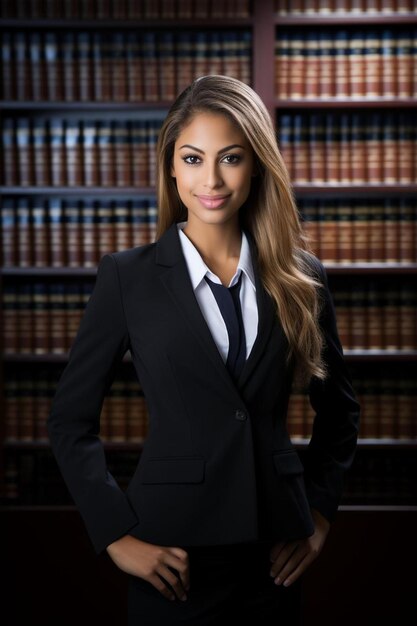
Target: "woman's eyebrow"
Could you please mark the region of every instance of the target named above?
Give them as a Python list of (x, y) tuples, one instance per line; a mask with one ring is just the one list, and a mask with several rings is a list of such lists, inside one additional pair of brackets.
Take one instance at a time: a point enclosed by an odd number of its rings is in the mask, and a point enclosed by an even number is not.
[[(243, 145), (237, 144), (233, 144), (226, 147), (225, 147), (218, 151), (218, 155), (226, 151), (236, 147), (240, 148), (245, 149)], [(178, 149), (181, 149), (187, 147), (192, 149), (204, 155), (204, 151), (196, 147), (189, 144), (185, 144)]]

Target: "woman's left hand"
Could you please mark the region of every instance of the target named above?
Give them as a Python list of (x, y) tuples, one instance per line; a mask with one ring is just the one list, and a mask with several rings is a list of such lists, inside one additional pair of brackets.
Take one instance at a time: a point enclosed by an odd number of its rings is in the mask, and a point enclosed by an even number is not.
[(315, 523), (315, 532), (307, 538), (298, 540), (277, 542), (272, 548), (270, 554), (270, 559), (272, 563), (270, 574), (276, 584), (282, 584), (287, 587), (297, 579), (319, 555), (323, 547), (330, 528), (330, 523), (324, 516), (315, 509), (310, 509)]

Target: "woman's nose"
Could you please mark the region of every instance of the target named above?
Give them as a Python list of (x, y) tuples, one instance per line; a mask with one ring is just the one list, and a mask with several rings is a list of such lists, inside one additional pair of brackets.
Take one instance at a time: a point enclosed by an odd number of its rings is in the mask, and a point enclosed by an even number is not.
[(223, 183), (219, 168), (217, 164), (207, 165), (204, 173), (205, 177), (205, 185), (210, 188), (218, 186)]

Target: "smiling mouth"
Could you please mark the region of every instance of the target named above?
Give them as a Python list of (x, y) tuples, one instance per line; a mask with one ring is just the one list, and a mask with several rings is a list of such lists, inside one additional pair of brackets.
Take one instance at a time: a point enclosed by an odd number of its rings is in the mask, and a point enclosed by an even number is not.
[(207, 208), (217, 208), (226, 202), (230, 196), (231, 195), (227, 195), (223, 196), (197, 196), (203, 206)]

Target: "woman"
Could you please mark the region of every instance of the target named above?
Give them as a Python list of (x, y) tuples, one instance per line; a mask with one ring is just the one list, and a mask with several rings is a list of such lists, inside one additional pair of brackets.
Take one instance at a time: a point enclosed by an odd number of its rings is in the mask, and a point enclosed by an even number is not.
[[(341, 498), (345, 473), (352, 464), (357, 440), (360, 413), (338, 335), (334, 309), (323, 264), (313, 255), (301, 228), (288, 174), (278, 149), (272, 121), (261, 99), (250, 87), (236, 79), (218, 75), (198, 77), (174, 102), (163, 124), (157, 144), (159, 221), (156, 242), (101, 257), (94, 288), (53, 401), (47, 425), (52, 447), (71, 494), (82, 515), (97, 554), (105, 550), (117, 566), (129, 576), (128, 624), (218, 624), (244, 616), (263, 624), (299, 624), (301, 619), (301, 574), (320, 553)], [(149, 430), (138, 465), (124, 494), (108, 471), (99, 437), (99, 418), (104, 395), (113, 380), (114, 370), (128, 348), (148, 406)], [(303, 464), (289, 436), (285, 419), (292, 383), (306, 385), (315, 415), (313, 434)]]

